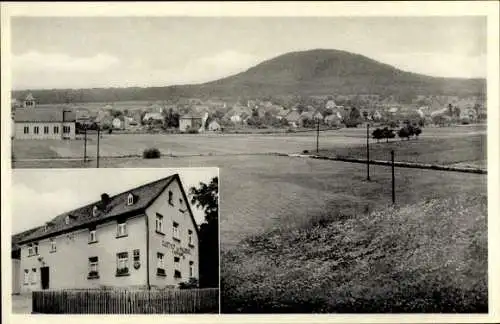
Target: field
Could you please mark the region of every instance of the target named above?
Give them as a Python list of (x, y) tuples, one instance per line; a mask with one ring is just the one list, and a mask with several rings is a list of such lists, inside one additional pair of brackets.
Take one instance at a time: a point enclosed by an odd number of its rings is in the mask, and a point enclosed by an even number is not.
[[(412, 162), (431, 164), (471, 166), (482, 167), (486, 167), (486, 135), (481, 134), (458, 137), (413, 139), (407, 140), (393, 140), (387, 143), (383, 139), (380, 143), (370, 142), (370, 160), (390, 160), (391, 149), (395, 151), (395, 161)], [(329, 150), (328, 149), (320, 150), (319, 155), (335, 157), (345, 157), (366, 159), (366, 145), (359, 145), (350, 147), (339, 147)]]
[[(145, 148), (156, 147), (165, 155), (185, 156), (196, 155), (223, 155), (246, 154), (279, 153), (299, 153), (305, 150), (314, 151), (316, 147), (316, 133), (312, 132), (268, 134), (199, 134), (195, 135), (177, 134), (103, 134), (100, 141), (100, 157), (109, 157), (140, 156)], [(12, 145), (12, 152), (15, 160), (52, 158), (83, 158), (84, 150), (84, 142), (81, 135), (79, 139), (71, 141), (51, 140), (13, 140)], [(320, 148), (330, 151), (339, 148), (344, 148), (344, 150), (364, 144), (366, 140), (365, 129), (340, 129), (321, 132), (319, 140)], [(447, 140), (453, 142), (453, 141), (485, 134), (485, 126), (480, 125), (476, 126), (437, 128), (426, 128), (421, 136), (422, 146), (429, 141)], [(87, 147), (87, 157), (95, 157), (97, 153), (97, 135), (93, 134), (88, 136)], [(467, 148), (468, 141), (461, 145)], [(439, 148), (439, 143), (434, 147)]]

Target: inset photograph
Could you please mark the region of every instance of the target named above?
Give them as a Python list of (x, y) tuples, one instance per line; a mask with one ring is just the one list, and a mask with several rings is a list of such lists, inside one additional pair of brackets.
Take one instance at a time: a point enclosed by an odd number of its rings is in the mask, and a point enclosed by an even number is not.
[(30, 314), (136, 314), (219, 313), (219, 217), (218, 168), (185, 168), (180, 169), (16, 169), (12, 174), (12, 299), (12, 312)]

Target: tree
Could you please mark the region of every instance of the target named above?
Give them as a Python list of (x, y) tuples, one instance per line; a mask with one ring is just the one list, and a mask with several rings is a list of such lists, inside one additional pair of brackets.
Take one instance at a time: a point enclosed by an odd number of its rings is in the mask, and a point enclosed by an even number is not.
[(409, 140), (410, 134), (409, 129), (407, 127), (403, 127), (398, 131), (398, 135), (401, 139), (406, 138), (408, 139), (406, 140)]
[(384, 135), (382, 130), (378, 128), (376, 129), (372, 132), (372, 137), (376, 139), (377, 141), (378, 144), (379, 142), (379, 140), (384, 137), (382, 136)]
[(381, 130), (382, 134), (382, 138), (385, 138), (386, 140), (386, 142), (388, 142), (390, 138), (394, 138), (395, 136), (395, 135), (392, 129), (387, 128), (389, 127), (383, 127), (385, 128)]
[(200, 288), (209, 287), (218, 287), (219, 283), (219, 231), (218, 210), (219, 212), (218, 199), (219, 195), (218, 188), (218, 177), (214, 177), (208, 185), (204, 183), (200, 183), (198, 188), (194, 187), (190, 188), (191, 203), (204, 211), (205, 215), (204, 223), (200, 225), (199, 232), (200, 279), (199, 282)]
[(363, 116), (366, 121), (368, 119), (368, 115), (369, 115), (367, 111), (365, 111), (367, 110), (363, 111)]
[(448, 104), (448, 114), (451, 118), (453, 115), (453, 108), (451, 104), (452, 103)]
[(356, 121), (360, 119), (361, 117), (360, 111), (355, 107), (353, 107), (350, 112), (349, 117), (350, 120), (352, 121)]
[(418, 137), (422, 132), (421, 128), (419, 127), (415, 127), (414, 130), (415, 135), (418, 140)]

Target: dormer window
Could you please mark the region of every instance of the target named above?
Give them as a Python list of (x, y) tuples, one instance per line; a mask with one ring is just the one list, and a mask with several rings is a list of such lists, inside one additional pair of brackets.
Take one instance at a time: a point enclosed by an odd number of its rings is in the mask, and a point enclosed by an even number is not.
[(68, 225), (69, 225), (70, 221), (70, 219), (69, 215), (65, 217), (65, 224)]
[(130, 193), (127, 198), (127, 205), (133, 205), (134, 201), (134, 197), (133, 194)]
[(94, 206), (92, 210), (92, 214), (94, 217), (98, 215), (98, 212), (99, 210), (97, 206)]

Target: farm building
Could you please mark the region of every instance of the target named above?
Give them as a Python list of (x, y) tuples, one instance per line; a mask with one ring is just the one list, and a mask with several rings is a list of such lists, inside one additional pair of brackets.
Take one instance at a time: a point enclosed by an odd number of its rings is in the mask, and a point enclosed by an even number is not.
[(195, 115), (188, 114), (179, 118), (179, 129), (181, 132), (185, 132), (189, 130), (193, 130), (193, 129), (198, 131), (202, 126), (203, 124), (203, 118), (204, 117)]
[(18, 276), (19, 284), (14, 282), (12, 286), (19, 286), (21, 293), (47, 289), (78, 289), (106, 287), (132, 287), (175, 288), (182, 282), (198, 277), (198, 229), (179, 175), (174, 175), (134, 188), (111, 197), (103, 193), (100, 200), (62, 214), (17, 241), (20, 251), (18, 268), (20, 272)]
[(75, 139), (76, 115), (72, 109), (60, 107), (52, 107), (36, 108), (36, 103), (32, 95), (30, 94), (26, 97), (23, 108), (16, 109), (14, 116), (14, 126), (13, 133), (15, 139)]
[(219, 123), (215, 120), (212, 120), (208, 125), (208, 130), (211, 131), (221, 131), (221, 127)]

